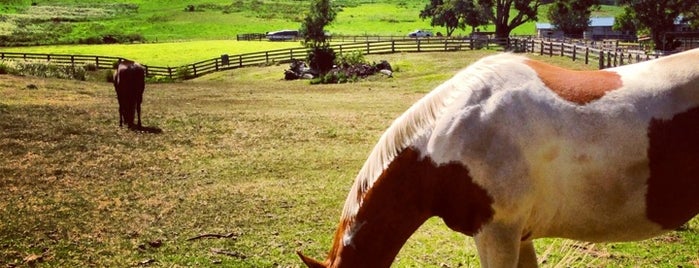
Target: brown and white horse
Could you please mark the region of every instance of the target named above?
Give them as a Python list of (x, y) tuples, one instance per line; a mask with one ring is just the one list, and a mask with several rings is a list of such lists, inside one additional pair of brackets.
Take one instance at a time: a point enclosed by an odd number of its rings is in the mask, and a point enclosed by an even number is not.
[(599, 71), (571, 71), (511, 54), (502, 54), (484, 58), (460, 72), (420, 100), (395, 121), (381, 137), (359, 173), (349, 194), (327, 260), (319, 262), (299, 254), (308, 267), (388, 267), (411, 234), (430, 217), (439, 216), (452, 229), (475, 238), (482, 267), (537, 267), (537, 262), (532, 240), (543, 237), (559, 237), (593, 242), (642, 240), (675, 229), (699, 213), (699, 48), (690, 51), (642, 63)]
[[(119, 122), (120, 128), (125, 122), (130, 129), (142, 128), (141, 119), (141, 106), (145, 84), (145, 68), (141, 65), (133, 61), (121, 60), (118, 65), (114, 73), (114, 77), (113, 81), (119, 105), (119, 114), (120, 120)], [(137, 125), (134, 125), (134, 120), (137, 113)]]

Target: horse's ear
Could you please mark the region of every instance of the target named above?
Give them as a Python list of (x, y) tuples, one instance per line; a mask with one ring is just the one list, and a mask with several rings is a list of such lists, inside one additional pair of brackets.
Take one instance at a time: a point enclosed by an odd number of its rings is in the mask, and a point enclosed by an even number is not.
[(304, 263), (310, 268), (327, 268), (327, 266), (326, 265), (315, 260), (311, 258), (305, 256), (299, 251), (297, 251), (297, 253)]

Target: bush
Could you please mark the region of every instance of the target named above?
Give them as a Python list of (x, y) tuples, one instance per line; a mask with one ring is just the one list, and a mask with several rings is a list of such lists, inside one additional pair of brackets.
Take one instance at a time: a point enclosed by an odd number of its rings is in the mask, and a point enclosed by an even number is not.
[(181, 79), (185, 79), (193, 78), (193, 76), (190, 70), (187, 66), (184, 66), (177, 68), (176, 74), (177, 78)]
[(5, 61), (0, 61), (0, 74), (9, 74), (13, 73), (14, 69), (13, 68), (10, 64), (9, 62)]
[(98, 70), (98, 68), (96, 64), (94, 63), (85, 63), (83, 67), (86, 71), (91, 71), (93, 72)]
[(10, 73), (19, 75), (23, 75), (52, 78), (73, 79), (84, 81), (86, 80), (86, 73), (87, 73), (83, 67), (65, 65), (57, 65), (46, 62), (18, 62)]
[(322, 74), (324, 74), (331, 70), (333, 67), (336, 55), (333, 49), (327, 46), (321, 46), (317, 47), (313, 47), (311, 51), (308, 56), (309, 66), (313, 69), (318, 71)]
[(345, 67), (368, 63), (365, 58), (364, 55), (361, 51), (357, 50), (348, 53), (342, 54), (336, 59), (336, 64), (339, 66)]
[(106, 82), (113, 83), (114, 81), (114, 71), (112, 70), (104, 70), (103, 69), (102, 74)]

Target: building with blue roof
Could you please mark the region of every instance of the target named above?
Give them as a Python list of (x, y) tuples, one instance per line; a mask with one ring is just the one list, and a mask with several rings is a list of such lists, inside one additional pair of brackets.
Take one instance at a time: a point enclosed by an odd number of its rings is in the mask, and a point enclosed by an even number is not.
[[(594, 17), (590, 19), (590, 23), (588, 28), (580, 38), (591, 40), (615, 39), (630, 40), (634, 40), (636, 37), (635, 33), (617, 31), (613, 29), (615, 18), (613, 17)], [(537, 38), (551, 38), (556, 39), (563, 38), (564, 36), (563, 32), (555, 29), (553, 24), (544, 22), (536, 23)]]

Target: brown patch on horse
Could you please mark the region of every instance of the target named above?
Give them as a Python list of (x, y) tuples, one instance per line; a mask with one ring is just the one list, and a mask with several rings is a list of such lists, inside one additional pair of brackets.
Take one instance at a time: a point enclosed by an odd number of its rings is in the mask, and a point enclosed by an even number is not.
[(648, 128), (649, 146), (648, 152), (650, 175), (646, 197), (646, 212), (649, 219), (661, 225), (664, 229), (671, 230), (677, 228), (694, 217), (699, 211), (699, 106), (676, 115), (670, 120), (653, 119), (650, 123)]
[[(335, 234), (333, 245), (329, 255), (329, 267), (360, 267), (389, 267), (402, 246), (407, 240), (429, 217), (438, 216), (453, 230), (472, 236), (486, 223), (491, 219), (494, 213), (492, 207), (493, 200), (487, 191), (474, 183), (467, 168), (462, 163), (454, 162), (438, 166), (428, 157), (420, 158), (420, 153), (407, 147), (393, 160), (363, 197), (361, 206), (355, 218), (342, 220)], [(351, 240), (344, 241), (348, 227), (352, 234)], [(350, 242), (347, 246), (344, 242)]]
[(603, 97), (608, 92), (619, 88), (623, 85), (620, 77), (617, 73), (606, 71), (580, 71), (570, 70), (555, 66), (532, 60), (527, 60), (525, 63), (533, 69), (546, 86), (562, 98), (568, 101), (583, 105)]

